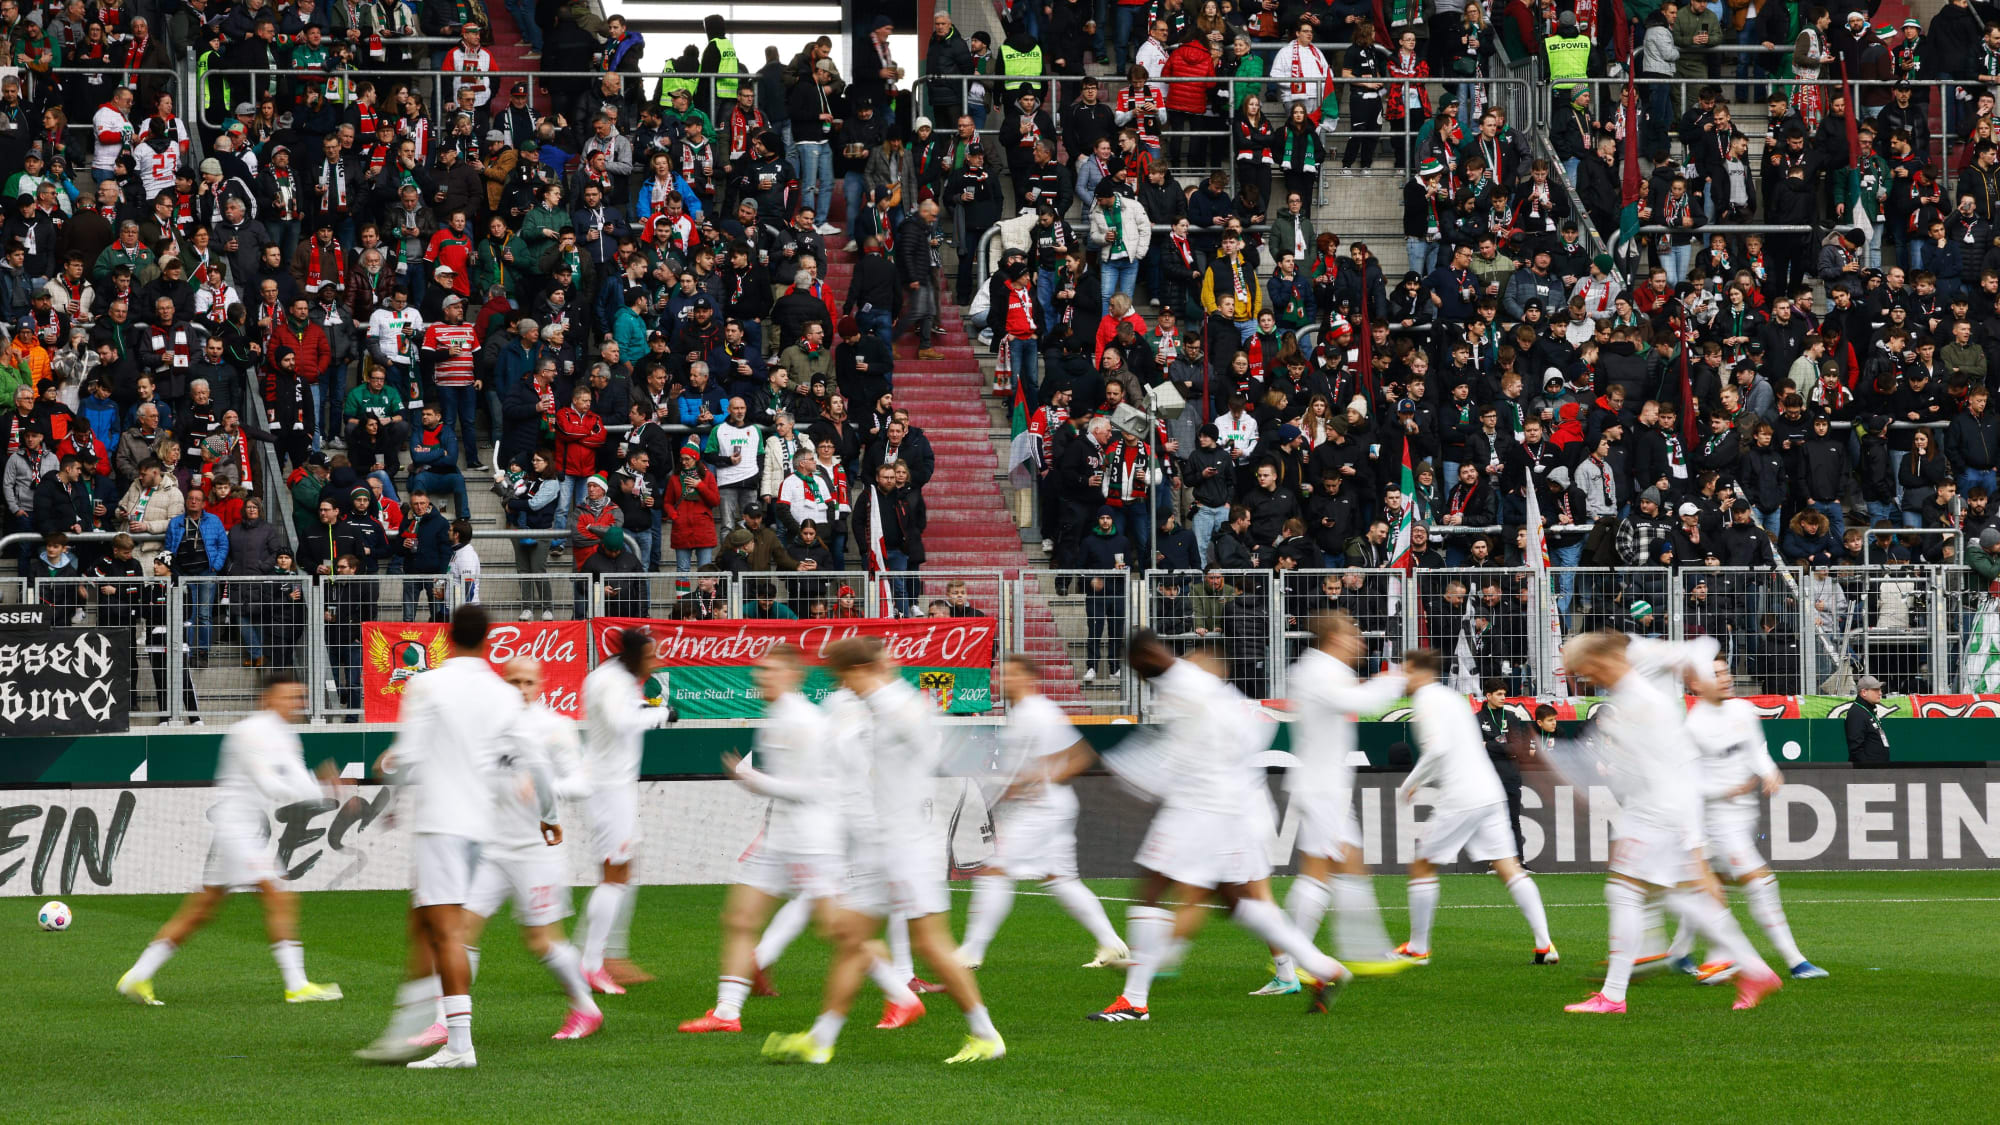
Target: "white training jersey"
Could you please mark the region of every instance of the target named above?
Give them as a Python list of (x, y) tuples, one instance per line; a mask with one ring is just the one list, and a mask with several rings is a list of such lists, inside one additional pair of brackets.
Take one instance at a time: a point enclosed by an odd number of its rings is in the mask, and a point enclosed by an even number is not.
[(1314, 647), (1303, 654), (1292, 669), (1289, 681), (1293, 715), (1290, 745), (1297, 764), (1288, 771), (1287, 786), (1298, 797), (1345, 806), (1349, 803), (1355, 771), (1350, 759), (1357, 746), (1356, 720), (1360, 714), (1381, 710), (1400, 698), (1407, 686), (1401, 673), (1386, 673), (1362, 682), (1350, 665)]
[(942, 741), (935, 721), (936, 705), (897, 675), (863, 698), (867, 713), (877, 840), (900, 851), (913, 849), (931, 830), (925, 804), (934, 797), (934, 782), (942, 757)]
[[(1075, 727), (1055, 703), (1037, 693), (1011, 706), (1001, 737), (1004, 759), (1016, 769), (1018, 777), (1039, 775), (1056, 763), (1079, 740)], [(1079, 806), (1074, 792), (1069, 784), (1041, 782), (1026, 788), (1004, 806), (1006, 816), (1074, 816)]]
[(1505, 792), (1484, 747), (1483, 739), (1467, 698), (1437, 680), (1420, 687), (1411, 697), (1413, 732), (1420, 757), (1400, 789), (1410, 793), (1429, 784), (1438, 790), (1433, 816), (1457, 815), (1505, 801)]
[(850, 857), (858, 859), (871, 850), (875, 841), (875, 802), (872, 779), (871, 722), (868, 706), (852, 691), (842, 687), (825, 696), (818, 706), (825, 724), (820, 741), (831, 753), (828, 765), (836, 780), (831, 795), (836, 823)]
[(502, 853), (531, 856), (547, 846), (540, 833), (540, 823), (560, 824), (559, 799), (581, 797), (588, 789), (574, 724), (541, 702), (525, 705), (519, 724), (520, 737), (494, 774), (495, 808), (494, 826), (488, 848)]
[(1635, 669), (1609, 690), (1608, 706), (1592, 714), (1610, 772), (1607, 779), (1619, 803), (1618, 825), (1638, 824), (1661, 830), (1681, 832), (1690, 848), (1699, 847), (1704, 838), (1699, 757), (1687, 729), (1685, 709), (1680, 698), (1669, 698)]
[(1759, 803), (1756, 789), (1730, 797), (1724, 797), (1754, 778), (1772, 777), (1779, 772), (1769, 752), (1759, 716), (1747, 701), (1729, 698), (1718, 705), (1701, 701), (1687, 712), (1686, 730), (1701, 757), (1703, 798), (1709, 801), (1753, 808)]
[(504, 760), (516, 755), (524, 704), (519, 692), (500, 678), (483, 656), (457, 656), (408, 681), (399, 734), (392, 750), (400, 779), (410, 787), (413, 811), (407, 823), (413, 833), (447, 835), (483, 842), (491, 839), (494, 826), (493, 778)]
[(175, 188), (175, 174), (182, 161), (182, 151), (176, 140), (169, 136), (144, 139), (134, 150), (134, 159), (147, 199), (155, 198), (161, 192)]
[(600, 665), (586, 676), (583, 687), (584, 722), (582, 743), (590, 787), (595, 792), (637, 783), (640, 775), (644, 732), (668, 722), (670, 709), (647, 704), (639, 683), (615, 658)]
[(119, 155), (130, 142), (133, 136), (132, 126), (127, 116), (109, 104), (104, 104), (95, 111), (92, 125), (94, 137), (92, 169), (109, 172), (113, 167)]
[(765, 832), (766, 848), (780, 858), (799, 855), (836, 856), (843, 853), (841, 806), (844, 760), (829, 740), (827, 716), (801, 694), (794, 691), (769, 704), (757, 732), (752, 760), (756, 769), (744, 771), (739, 779), (750, 790), (773, 799)]
[(237, 832), (262, 833), (272, 809), (295, 802), (311, 800), (321, 795), (313, 775), (304, 765), (302, 743), (294, 727), (274, 712), (260, 711), (233, 724), (224, 736), (215, 775), (219, 798), (212, 815), (218, 826)]
[(1703, 636), (1684, 642), (1673, 642), (1632, 635), (1627, 642), (1626, 656), (1632, 667), (1669, 701), (1684, 701), (1687, 693), (1685, 678), (1691, 671), (1705, 679), (1712, 679), (1714, 661), (1719, 651), (1719, 644), (1713, 637)]
[(1161, 744), (1169, 779), (1162, 807), (1232, 816), (1243, 814), (1251, 794), (1244, 738), (1247, 716), (1226, 683), (1187, 660), (1178, 660), (1152, 681), (1163, 737)]

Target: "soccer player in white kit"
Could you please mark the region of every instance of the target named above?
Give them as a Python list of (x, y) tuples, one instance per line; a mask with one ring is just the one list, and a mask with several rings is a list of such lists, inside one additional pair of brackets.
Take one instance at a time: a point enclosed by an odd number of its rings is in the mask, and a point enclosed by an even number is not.
[(483, 607), (468, 604), (454, 611), (448, 631), (449, 657), (439, 667), (408, 680), (398, 738), (377, 769), (403, 786), (414, 861), (408, 976), (398, 991), (396, 1008), (384, 1033), (356, 1055), (369, 1061), (400, 1062), (420, 1053), (440, 995), (443, 1001), (448, 1042), (432, 1056), (408, 1062), (411, 1069), (475, 1068), (471, 1028), (470, 968), (466, 948), (466, 904), (481, 847), (491, 838), (494, 822), (494, 780), (503, 763), (517, 756), (523, 703), (519, 692), (500, 678), (485, 658), (489, 619)]
[[(284, 888), (267, 817), (278, 806), (321, 798), (325, 792), (304, 765), (302, 745), (293, 727), (306, 708), (306, 692), (299, 675), (279, 670), (264, 677), (259, 711), (232, 726), (223, 739), (216, 772), (217, 802), (209, 816), (216, 827), (199, 889), (188, 896), (116, 985), (117, 992), (140, 1004), (158, 1006), (151, 979), (182, 944), (207, 923), (232, 889), (254, 886), (261, 895), (271, 949), (281, 973), (287, 1003), (341, 1000), (340, 986), (315, 984), (306, 977), (297, 927), (298, 896)], [(320, 768), (317, 781), (333, 785), (338, 773), (330, 761)]]
[(1428, 964), (1431, 954), (1430, 935), (1441, 892), (1435, 865), (1453, 863), (1461, 853), (1475, 863), (1490, 863), (1531, 928), (1534, 964), (1557, 964), (1560, 958), (1549, 934), (1545, 908), (1536, 883), (1518, 863), (1503, 788), (1491, 763), (1467, 698), (1445, 685), (1438, 677), (1441, 659), (1436, 649), (1420, 649), (1410, 652), (1404, 667), (1410, 692), (1413, 731), (1420, 758), (1397, 792), (1400, 800), (1410, 804), (1420, 789), (1433, 785), (1438, 792), (1430, 818), (1418, 828), (1417, 855), (1409, 865), (1408, 901), (1411, 918), (1410, 939), (1395, 951), (1415, 963)]
[(636, 899), (631, 870), (641, 841), (637, 808), (644, 733), (678, 718), (671, 705), (649, 705), (642, 685), (660, 666), (650, 631), (637, 627), (624, 629), (619, 653), (590, 672), (584, 681), (584, 754), (591, 784), (587, 805), (591, 826), (591, 848), (602, 866), (602, 880), (585, 902), (586, 933), (583, 964), (586, 981), (599, 993), (624, 994), (624, 985), (653, 979), (627, 960), (624, 945)]
[[(1564, 659), (1570, 671), (1609, 692), (1609, 705), (1593, 715), (1601, 780), (1608, 782), (1619, 804), (1605, 889), (1609, 914), (1609, 964), (1601, 990), (1564, 1010), (1589, 1014), (1625, 1014), (1628, 987), (1649, 897), (1664, 896), (1675, 910), (1737, 965), (1735, 1009), (1752, 1008), (1783, 984), (1754, 951), (1724, 904), (1714, 876), (1702, 859), (1703, 833), (1698, 756), (1689, 737), (1680, 700), (1665, 697), (1628, 661), (1624, 634), (1601, 632), (1575, 637), (1564, 646)], [(1571, 779), (1581, 785), (1599, 779)]]
[(800, 692), (806, 673), (802, 652), (786, 643), (771, 648), (756, 666), (756, 686), (766, 705), (750, 764), (733, 754), (724, 756), (724, 766), (745, 789), (773, 800), (762, 841), (740, 864), (737, 883), (729, 892), (722, 914), (723, 938), (716, 1004), (701, 1017), (680, 1023), (680, 1032), (741, 1032), (741, 1010), (752, 989), (758, 933), (785, 897), (806, 903), (826, 930), (830, 930), (846, 867), (839, 794), (843, 783), (841, 761), (829, 740), (828, 717)]
[[(1701, 759), (1707, 858), (1727, 880), (1743, 888), (1753, 916), (1795, 979), (1819, 979), (1830, 975), (1804, 957), (1792, 934), (1779, 893), (1777, 880), (1758, 850), (1755, 837), (1763, 798), (1773, 795), (1782, 787), (1783, 777), (1770, 755), (1757, 712), (1746, 700), (1729, 698), (1733, 682), (1725, 660), (1715, 659), (1712, 677), (1689, 677), (1699, 701), (1687, 712), (1687, 730)], [(1688, 958), (1693, 946), (1693, 928), (1682, 924), (1668, 955), (1685, 972), (1696, 968)], [(1703, 982), (1718, 981), (1733, 965), (1704, 966)]]
[(478, 943), (485, 924), (510, 898), (527, 947), (553, 975), (569, 1001), (569, 1014), (552, 1039), (569, 1040), (587, 1037), (602, 1028), (603, 1016), (582, 976), (580, 951), (565, 937), (561, 922), (571, 914), (571, 888), (563, 853), (555, 850), (563, 841), (559, 799), (580, 796), (584, 791), (580, 754), (573, 724), (541, 701), (542, 669), (538, 659), (517, 656), (502, 669), (503, 678), (521, 694), (525, 705), (515, 756), (498, 772), (493, 840), (481, 850), (466, 908), (469, 975), (475, 983), (480, 953)]
[[(1288, 915), (1302, 933), (1315, 940), (1330, 904), (1334, 910), (1337, 957), (1359, 975), (1392, 973), (1410, 965), (1394, 955), (1362, 857), (1360, 832), (1352, 809), (1357, 716), (1387, 708), (1405, 693), (1405, 678), (1398, 672), (1386, 672), (1362, 682), (1355, 673), (1364, 651), (1360, 630), (1350, 614), (1337, 610), (1316, 615), (1310, 623), (1316, 641), (1294, 665), (1289, 680), (1294, 717), (1290, 727), (1292, 753), (1298, 762), (1286, 774), (1293, 808), (1299, 811), (1296, 846), (1300, 854), (1299, 871), (1285, 902)], [(1288, 956), (1279, 954), (1273, 980), (1253, 994), (1289, 994), (1299, 991), (1295, 968)]]
[[(1231, 917), (1274, 949), (1289, 954), (1316, 979), (1309, 1011), (1324, 1011), (1353, 973), (1314, 946), (1269, 897), (1270, 864), (1263, 848), (1273, 822), (1263, 769), (1255, 758), (1270, 742), (1249, 728), (1250, 710), (1243, 698), (1196, 659), (1177, 659), (1151, 630), (1138, 630), (1127, 640), (1127, 665), (1152, 684), (1159, 723), (1145, 743), (1107, 757), (1106, 764), (1133, 786), (1161, 796), (1161, 803), (1135, 859), (1144, 872), (1138, 904), (1128, 911), (1127, 938), (1132, 954), (1124, 989), (1110, 1005), (1086, 1018), (1101, 1022), (1148, 1021), (1151, 982), (1164, 965), (1175, 963), (1205, 918), (1204, 902), (1217, 894), (1231, 907)], [(1179, 916), (1160, 905), (1169, 900), (1180, 903)]]
[(1036, 879), (1096, 941), (1095, 957), (1084, 968), (1122, 965), (1130, 956), (1097, 897), (1079, 880), (1076, 853), (1077, 797), (1067, 782), (1096, 759), (1059, 707), (1040, 692), (1040, 667), (1031, 656), (1015, 652), (1002, 666), (1000, 689), (1008, 704), (1007, 724), (1002, 735), (1004, 761), (1015, 771), (995, 816), (997, 854), (989, 866), (994, 873), (976, 877), (960, 959), (968, 968), (979, 969), (991, 942), (1013, 906), (1016, 879)]
[(960, 1051), (944, 1061), (951, 1064), (996, 1060), (1005, 1055), (1005, 1044), (992, 1022), (971, 972), (959, 963), (945, 917), (950, 905), (944, 871), (936, 865), (937, 849), (927, 835), (938, 830), (925, 822), (921, 806), (932, 795), (941, 752), (934, 705), (900, 677), (879, 637), (857, 636), (834, 642), (823, 652), (827, 668), (861, 701), (867, 719), (855, 733), (865, 739), (866, 758), (850, 759), (847, 769), (867, 778), (872, 792), (872, 816), (850, 818), (850, 855), (855, 871), (833, 924), (838, 949), (828, 975), (821, 1014), (809, 1031), (786, 1035), (772, 1033), (763, 1049), (773, 1061), (828, 1063), (862, 977), (880, 953), (873, 940), (892, 910), (906, 915), (913, 947), (928, 960), (967, 1019), (969, 1032)]

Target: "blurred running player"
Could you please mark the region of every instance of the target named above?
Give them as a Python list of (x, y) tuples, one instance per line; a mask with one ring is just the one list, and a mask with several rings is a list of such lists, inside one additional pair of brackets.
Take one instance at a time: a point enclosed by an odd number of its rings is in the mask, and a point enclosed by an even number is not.
[(845, 869), (839, 794), (842, 782), (839, 758), (828, 744), (827, 716), (800, 693), (806, 672), (801, 651), (789, 645), (777, 645), (758, 662), (755, 675), (758, 690), (766, 705), (751, 761), (727, 754), (722, 763), (739, 784), (772, 802), (761, 845), (740, 864), (737, 884), (730, 889), (724, 906), (721, 969), (715, 1006), (701, 1017), (679, 1024), (681, 1032), (741, 1032), (741, 1010), (752, 988), (758, 934), (784, 898), (793, 897), (819, 916), (822, 929), (830, 929)]
[[(216, 773), (217, 801), (209, 815), (215, 829), (200, 888), (188, 896), (115, 986), (118, 992), (137, 1003), (158, 1006), (151, 980), (178, 948), (210, 920), (225, 898), (233, 889), (255, 886), (261, 897), (272, 952), (280, 971), (287, 1003), (341, 1000), (339, 985), (313, 983), (306, 977), (298, 931), (298, 898), (284, 887), (268, 817), (279, 806), (321, 799), (326, 794), (304, 764), (302, 744), (293, 726), (306, 709), (306, 691), (298, 674), (277, 670), (264, 677), (258, 712), (232, 725), (223, 739)], [(319, 767), (318, 781), (332, 787), (337, 781), (337, 768), (329, 761)]]
[(1078, 803), (1068, 781), (1095, 761), (1095, 756), (1059, 707), (1040, 692), (1040, 667), (1030, 656), (1015, 652), (1003, 664), (1000, 688), (1008, 703), (1008, 719), (1002, 735), (1003, 761), (1015, 771), (995, 816), (997, 853), (989, 874), (976, 877), (960, 959), (970, 969), (980, 968), (992, 940), (1013, 906), (1017, 879), (1036, 879), (1096, 941), (1095, 957), (1084, 968), (1123, 964), (1129, 952), (1111, 924), (1100, 901), (1078, 878), (1075, 831)]
[[(1132, 957), (1123, 991), (1107, 1008), (1086, 1018), (1102, 1022), (1148, 1021), (1150, 984), (1163, 967), (1175, 965), (1205, 918), (1204, 902), (1216, 895), (1231, 907), (1231, 917), (1276, 950), (1289, 954), (1316, 979), (1309, 1011), (1324, 1011), (1352, 973), (1316, 947), (1268, 896), (1269, 863), (1264, 848), (1274, 821), (1264, 772), (1256, 757), (1269, 743), (1268, 733), (1257, 730), (1248, 703), (1197, 658), (1177, 659), (1151, 630), (1134, 631), (1127, 644), (1127, 665), (1151, 685), (1160, 722), (1143, 742), (1105, 760), (1129, 785), (1160, 798), (1160, 805), (1135, 860), (1142, 870), (1141, 903), (1128, 911), (1127, 937)], [(1179, 916), (1160, 905), (1169, 900), (1180, 903)]]
[[(1299, 876), (1293, 881), (1286, 904), (1288, 915), (1301, 932), (1314, 941), (1330, 904), (1334, 910), (1337, 956), (1358, 974), (1394, 972), (1410, 964), (1395, 957), (1361, 853), (1361, 839), (1352, 808), (1357, 717), (1387, 708), (1406, 691), (1401, 673), (1383, 673), (1363, 682), (1355, 674), (1364, 651), (1360, 630), (1351, 616), (1339, 610), (1318, 614), (1311, 622), (1316, 644), (1301, 655), (1289, 678), (1293, 714), (1291, 748), (1298, 763), (1286, 773), (1293, 807), (1298, 810)], [(1291, 957), (1279, 954), (1273, 980), (1253, 994), (1287, 994), (1300, 990)]]
[(581, 953), (565, 936), (561, 922), (571, 914), (571, 889), (563, 853), (554, 850), (565, 838), (559, 822), (560, 798), (576, 798), (586, 790), (574, 724), (541, 702), (542, 668), (533, 657), (516, 657), (503, 668), (503, 678), (519, 692), (526, 704), (515, 754), (498, 771), (493, 839), (481, 851), (466, 909), (469, 976), (476, 982), (480, 953), (478, 943), (485, 924), (510, 899), (526, 945), (555, 978), (569, 1000), (569, 1014), (553, 1039), (584, 1039), (600, 1029), (604, 1019), (581, 972)]
[(1411, 803), (1420, 789), (1432, 785), (1438, 790), (1431, 817), (1418, 828), (1417, 855), (1409, 866), (1410, 939), (1395, 952), (1419, 964), (1427, 964), (1431, 956), (1430, 935), (1441, 892), (1436, 865), (1453, 863), (1461, 852), (1474, 863), (1490, 863), (1531, 928), (1534, 964), (1557, 964), (1560, 957), (1549, 935), (1545, 908), (1536, 883), (1519, 864), (1508, 819), (1505, 792), (1488, 755), (1467, 699), (1439, 681), (1440, 656), (1435, 649), (1411, 651), (1404, 666), (1410, 691), (1413, 732), (1420, 758), (1397, 792), (1401, 801)]
[[(1725, 878), (1743, 889), (1753, 916), (1795, 979), (1822, 979), (1830, 974), (1807, 960), (1793, 938), (1779, 893), (1777, 881), (1755, 844), (1762, 797), (1774, 795), (1783, 785), (1783, 777), (1769, 753), (1759, 717), (1748, 701), (1730, 698), (1733, 682), (1725, 660), (1715, 659), (1712, 677), (1690, 677), (1689, 682), (1699, 699), (1687, 714), (1687, 731), (1701, 757), (1707, 858)], [(1693, 927), (1682, 923), (1668, 956), (1685, 972), (1692, 969), (1706, 982), (1721, 980), (1734, 966), (1725, 962), (1696, 968), (1689, 957), (1694, 943)]]
[(523, 701), (518, 691), (500, 678), (485, 657), (489, 620), (483, 607), (468, 604), (455, 610), (448, 630), (449, 656), (440, 666), (407, 681), (398, 738), (378, 763), (378, 771), (405, 789), (414, 865), (408, 972), (389, 1025), (373, 1044), (356, 1053), (369, 1061), (397, 1062), (411, 1059), (425, 1048), (422, 1037), (442, 996), (448, 1042), (432, 1056), (408, 1062), (411, 1069), (473, 1068), (477, 1063), (471, 1035), (470, 965), (466, 950), (466, 910), (480, 847), (493, 837), (495, 780), (505, 762), (518, 757)]
[(628, 934), (637, 893), (630, 883), (641, 838), (638, 814), (638, 788), (645, 731), (672, 723), (678, 716), (670, 705), (652, 705), (647, 702), (643, 686), (660, 666), (650, 631), (635, 626), (624, 630), (617, 655), (590, 672), (584, 681), (584, 753), (591, 788), (586, 802), (591, 823), (591, 847), (602, 866), (602, 880), (586, 900), (583, 966), (586, 981), (599, 993), (624, 994), (624, 985), (652, 980), (628, 960)]
[(1595, 741), (1586, 745), (1596, 778), (1609, 783), (1620, 809), (1613, 825), (1610, 872), (1604, 887), (1609, 911), (1609, 965), (1601, 990), (1564, 1010), (1592, 1014), (1623, 1014), (1627, 1011), (1626, 994), (1649, 898), (1661, 896), (1724, 956), (1738, 964), (1736, 1009), (1753, 1008), (1783, 983), (1758, 956), (1726, 908), (1718, 883), (1702, 857), (1701, 769), (1679, 701), (1665, 697), (1628, 661), (1624, 634), (1601, 632), (1575, 637), (1564, 646), (1564, 659), (1570, 671), (1609, 692), (1608, 704), (1594, 714)]
[(775, 1061), (828, 1063), (861, 979), (881, 953), (874, 939), (892, 909), (907, 916), (914, 950), (930, 962), (953, 999), (966, 1014), (969, 1030), (963, 1046), (947, 1064), (997, 1060), (1005, 1055), (1005, 1045), (990, 1018), (972, 974), (959, 963), (945, 919), (949, 904), (944, 870), (936, 862), (938, 849), (920, 807), (931, 797), (942, 750), (935, 723), (935, 706), (900, 677), (879, 637), (849, 637), (825, 649), (826, 666), (861, 703), (862, 722), (837, 721), (833, 728), (867, 752), (849, 759), (846, 769), (868, 779), (873, 805), (852, 811), (849, 827), (854, 873), (835, 920), (836, 956), (828, 974), (822, 1013), (808, 1032), (770, 1035), (763, 1052)]

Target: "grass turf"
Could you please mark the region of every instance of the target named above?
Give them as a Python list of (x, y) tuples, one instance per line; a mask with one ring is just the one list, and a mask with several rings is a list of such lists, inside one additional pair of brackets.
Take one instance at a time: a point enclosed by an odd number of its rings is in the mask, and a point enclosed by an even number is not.
[[(1732, 991), (1666, 975), (1635, 983), (1627, 1017), (1566, 1016), (1561, 1007), (1590, 993), (1603, 954), (1605, 925), (1599, 876), (1539, 876), (1564, 963), (1534, 968), (1526, 929), (1495, 879), (1447, 875), (1430, 966), (1349, 987), (1330, 1016), (1307, 1017), (1301, 997), (1248, 997), (1266, 979), (1267, 956), (1246, 933), (1213, 917), (1177, 980), (1155, 985), (1152, 1023), (1101, 1025), (1082, 1019), (1118, 994), (1121, 973), (1080, 969), (1092, 945), (1050, 898), (1023, 894), (978, 976), (1010, 1052), (999, 1064), (944, 1068), (964, 1029), (947, 996), (929, 997), (930, 1017), (907, 1030), (875, 1032), (880, 996), (865, 988), (831, 1067), (773, 1068), (758, 1059), (765, 1033), (805, 1029), (815, 1013), (825, 947), (808, 934), (772, 972), (782, 997), (750, 1001), (743, 1035), (680, 1036), (674, 1025), (712, 1006), (720, 887), (644, 887), (632, 932), (636, 957), (662, 979), (605, 1001), (606, 1029), (584, 1043), (549, 1042), (563, 1015), (560, 997), (504, 917), (489, 928), (475, 998), (477, 1071), (424, 1074), (367, 1066), (349, 1056), (383, 1025), (403, 954), (403, 894), (315, 893), (302, 904), (307, 963), (312, 979), (342, 984), (344, 1003), (285, 1006), (254, 899), (236, 898), (158, 976), (163, 1009), (130, 1006), (111, 987), (175, 904), (170, 896), (77, 897), (69, 933), (38, 933), (32, 900), (11, 899), (0, 929), (13, 1105), (38, 1117), (152, 1120), (260, 1116), (291, 1120), (652, 1118), (716, 1120), (1182, 1120), (1388, 1112), (1403, 1120), (1604, 1120), (1670, 1116), (1768, 1121), (1805, 1117), (1988, 1120), (2000, 1071), (1990, 1023), (2000, 1004), (2000, 967), (1986, 957), (2000, 886), (1993, 873), (1793, 873), (1782, 884), (1797, 939), (1832, 979), (1791, 983), (1756, 1012), (1730, 1012)], [(1404, 935), (1402, 881), (1377, 879), (1391, 934)], [(1107, 897), (1129, 893), (1122, 881), (1094, 884)]]

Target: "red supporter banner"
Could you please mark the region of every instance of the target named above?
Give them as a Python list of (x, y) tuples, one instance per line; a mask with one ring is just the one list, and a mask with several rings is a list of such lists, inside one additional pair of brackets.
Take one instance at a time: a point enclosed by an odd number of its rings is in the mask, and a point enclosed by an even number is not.
[[(371, 722), (396, 722), (409, 679), (441, 663), (449, 653), (444, 623), (365, 622), (362, 626), (361, 662), (364, 721)], [(542, 702), (569, 719), (583, 717), (581, 687), (590, 667), (588, 625), (582, 621), (508, 622), (494, 625), (489, 633), (487, 658), (497, 671), (514, 657), (531, 656), (541, 663), (543, 678)]]

